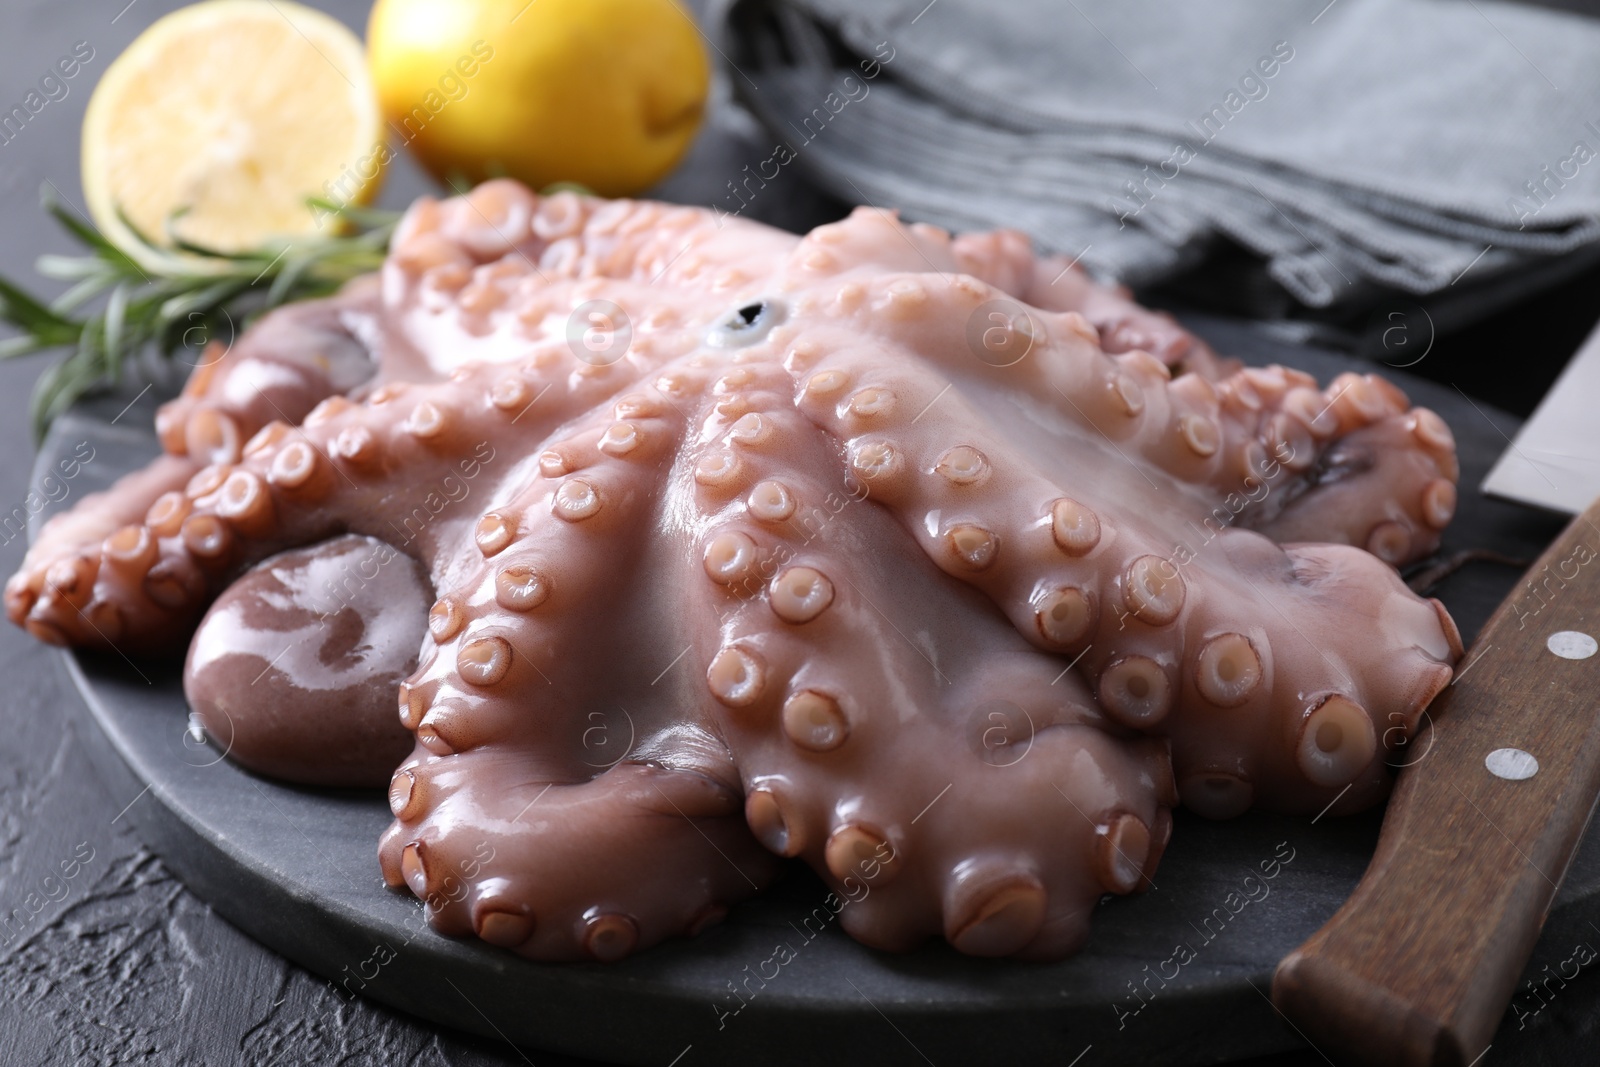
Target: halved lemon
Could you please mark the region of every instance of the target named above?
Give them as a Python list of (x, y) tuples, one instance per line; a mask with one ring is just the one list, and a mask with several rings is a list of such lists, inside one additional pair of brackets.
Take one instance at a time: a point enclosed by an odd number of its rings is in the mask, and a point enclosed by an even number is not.
[(334, 232), (330, 214), (307, 206), (308, 196), (346, 204), (366, 203), (376, 192), (389, 153), (361, 42), (348, 28), (325, 14), (286, 0), (211, 0), (175, 11), (152, 24), (107, 68), (88, 105), (82, 136), (83, 184), (91, 216), (108, 239), (137, 257), (145, 255), (123, 219), (160, 246), (171, 247), (171, 235), (226, 253), (256, 248), (269, 238)]

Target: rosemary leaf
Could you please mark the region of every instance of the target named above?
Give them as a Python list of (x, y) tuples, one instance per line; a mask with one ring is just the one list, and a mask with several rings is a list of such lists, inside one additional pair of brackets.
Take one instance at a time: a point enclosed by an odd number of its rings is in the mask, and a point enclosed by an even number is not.
[(85, 278), (69, 289), (49, 305), (51, 311), (58, 315), (67, 315), (117, 282), (118, 276), (114, 274), (107, 274), (102, 271)]
[[(36, 435), (42, 436), (50, 421), (88, 391), (116, 385), (130, 365), (153, 368), (214, 338), (236, 338), (258, 314), (282, 304), (332, 293), (350, 279), (381, 267), (399, 213), (348, 207), (318, 199), (309, 202), (327, 223), (325, 235), (274, 241), (241, 253), (226, 253), (176, 238), (172, 247), (159, 247), (128, 222), (139, 247), (124, 251), (61, 205), (48, 187), (41, 191), (42, 206), (87, 250), (88, 255), (43, 255), (35, 266), (43, 276), (72, 283), (66, 292), (48, 304), (0, 276), (0, 320), (16, 329), (18, 336), (0, 339), (0, 360), (53, 349), (67, 349), (65, 356), (42, 372), (35, 386), (30, 411)], [(103, 295), (106, 301), (98, 311), (80, 312)], [(171, 234), (175, 217), (164, 228)], [(144, 355), (156, 362), (139, 364)]]
[(92, 319), (81, 332), (76, 354), (50, 368), (37, 382), (30, 411), (30, 417), (36, 438), (41, 439), (50, 422), (70, 405), (94, 381), (99, 350), (99, 329)]
[(281, 271), (273, 281), (267, 292), (266, 302), (269, 307), (275, 307), (285, 302), (315, 262), (306, 256), (296, 256), (290, 258), (285, 262)]
[(88, 224), (81, 221), (60, 204), (47, 182), (41, 189), (41, 201), (48, 212), (65, 228), (99, 257), (119, 270), (143, 276), (143, 272), (135, 261)]
[(32, 336), (22, 335), (0, 341), (0, 359), (12, 358), (43, 350), (44, 346), (37, 342)]
[(160, 308), (161, 317), (174, 320), (228, 301), (250, 287), (250, 279), (228, 278), (197, 290), (170, 298)]
[(74, 280), (104, 274), (108, 269), (106, 264), (100, 259), (50, 254), (40, 255), (36, 261), (36, 270), (43, 276), (64, 280)]
[(77, 338), (80, 326), (59, 315), (4, 278), (0, 278), (0, 318), (31, 335), (45, 347), (73, 343)]
[(104, 316), (104, 348), (111, 366), (107, 368), (114, 378), (120, 367), (129, 289), (128, 283), (122, 283), (113, 289), (108, 300)]

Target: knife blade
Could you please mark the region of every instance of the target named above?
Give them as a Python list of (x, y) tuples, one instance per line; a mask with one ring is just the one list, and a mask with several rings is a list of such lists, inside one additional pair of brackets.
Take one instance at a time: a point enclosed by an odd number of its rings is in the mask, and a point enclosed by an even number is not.
[[(1319, 1050), (1344, 1062), (1402, 1067), (1469, 1067), (1486, 1053), (1600, 795), (1600, 519), (1600, 459), (1578, 462), (1585, 453), (1600, 457), (1600, 427), (1577, 411), (1600, 397), (1600, 331), (1596, 329), (1497, 466), (1483, 489), (1541, 507), (1581, 511), (1533, 565), (1485, 626), (1444, 691), (1432, 702), (1408, 751), (1426, 753), (1402, 770), (1386, 811), (1375, 855), (1351, 897), (1324, 926), (1280, 963), (1273, 980), (1272, 1002)], [(1553, 466), (1552, 455), (1575, 461)]]
[(1600, 326), (1587, 338), (1493, 468), (1481, 487), (1485, 493), (1538, 507), (1576, 515), (1600, 494), (1600, 435), (1595, 422), (1596, 407), (1600, 404)]

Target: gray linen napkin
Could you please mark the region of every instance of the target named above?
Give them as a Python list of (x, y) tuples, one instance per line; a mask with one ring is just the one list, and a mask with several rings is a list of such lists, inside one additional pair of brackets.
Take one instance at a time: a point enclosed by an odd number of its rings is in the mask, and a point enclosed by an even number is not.
[(1266, 258), (1269, 275), (1307, 305), (1327, 307), (1375, 285), (1421, 294), (1529, 264), (1600, 240), (1600, 24), (1572, 15), (1484, 0), (1187, 0), (725, 0), (720, 15), (733, 88), (775, 138), (774, 155), (730, 182), (720, 210), (738, 212), (789, 166), (801, 165), (839, 196), (958, 229), (1010, 225), (1100, 274), (1134, 284), (1153, 282), (1197, 261), (1207, 238), (1223, 234)]

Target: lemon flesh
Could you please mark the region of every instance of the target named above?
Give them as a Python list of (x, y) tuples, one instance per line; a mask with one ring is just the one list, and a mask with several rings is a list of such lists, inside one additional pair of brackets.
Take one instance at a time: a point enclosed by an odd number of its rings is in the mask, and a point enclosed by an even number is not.
[(210, 0), (167, 15), (148, 28), (110, 65), (91, 98), (83, 125), (82, 159), (84, 192), (95, 223), (110, 240), (136, 256), (143, 254), (118, 212), (158, 245), (169, 246), (168, 230), (195, 244), (230, 253), (258, 247), (268, 239), (332, 231), (328, 214), (307, 206), (313, 196), (341, 203), (366, 203), (376, 191), (388, 150), (361, 43), (349, 29), (324, 14), (286, 0)]
[(377, 0), (368, 23), (368, 57), (393, 141), (406, 145), (425, 167), (442, 180), (511, 176), (537, 188), (561, 181), (578, 182), (606, 196), (635, 195), (670, 172), (689, 146), (700, 124), (711, 76), (706, 49), (692, 16), (673, 0)]

